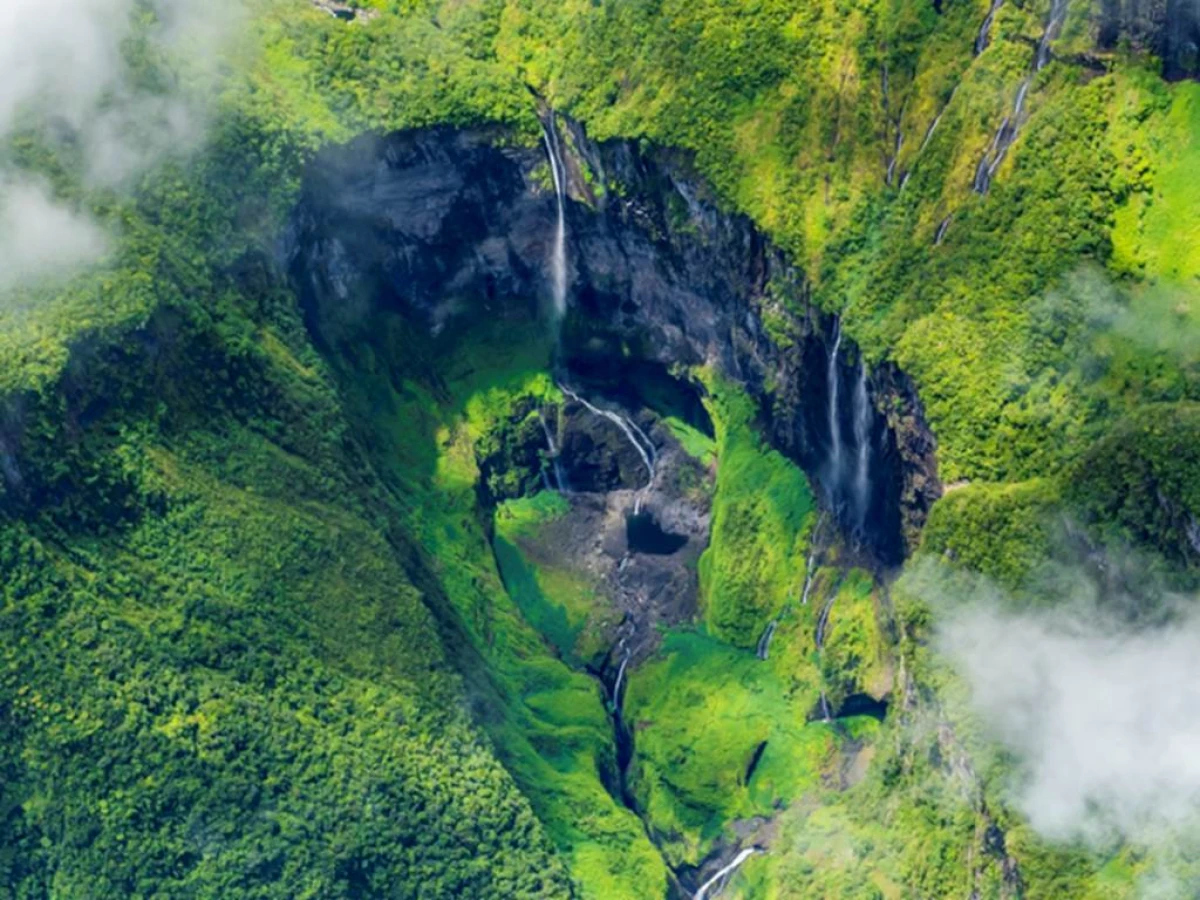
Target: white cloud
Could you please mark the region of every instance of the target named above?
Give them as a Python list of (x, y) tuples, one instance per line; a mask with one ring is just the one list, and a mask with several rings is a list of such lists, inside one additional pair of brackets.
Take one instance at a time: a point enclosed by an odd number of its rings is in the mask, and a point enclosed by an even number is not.
[[(125, 186), (167, 156), (186, 154), (202, 143), (207, 117), (204, 88), (216, 67), (219, 51), (238, 24), (236, 0), (157, 0), (150, 38), (156, 55), (166, 54), (180, 73), (179, 84), (148, 86), (140, 83), (127, 66), (121, 50), (135, 34), (135, 17), (145, 15), (145, 4), (134, 0), (3, 0), (0, 4), (0, 141), (29, 122), (49, 122), (79, 150), (88, 181), (113, 187)], [(19, 279), (49, 275), (96, 259), (106, 246), (97, 225), (84, 214), (56, 202), (47, 191), (17, 172), (0, 166), (0, 204), (4, 209), (0, 242), (1, 286), (10, 286)], [(12, 218), (19, 211), (25, 218), (18, 222)]]
[(76, 213), (53, 199), (43, 184), (26, 180), (9, 183), (0, 188), (0, 289), (11, 287), (24, 281), (38, 279), (74, 269), (100, 257), (109, 245), (106, 235), (90, 218)]
[[(1072, 602), (1064, 608), (1014, 610), (993, 587), (977, 583), (945, 607), (937, 645), (969, 682), (973, 707), (992, 734), (1017, 754), (1023, 774), (1014, 788), (1014, 800), (1036, 830), (1053, 839), (1082, 840), (1098, 844), (1119, 837), (1148, 844), (1176, 831), (1190, 831), (1200, 824), (1200, 612), (1185, 610), (1153, 624), (1135, 626), (1093, 601)], [(1178, 598), (1162, 598), (1164, 609), (1179, 609)]]

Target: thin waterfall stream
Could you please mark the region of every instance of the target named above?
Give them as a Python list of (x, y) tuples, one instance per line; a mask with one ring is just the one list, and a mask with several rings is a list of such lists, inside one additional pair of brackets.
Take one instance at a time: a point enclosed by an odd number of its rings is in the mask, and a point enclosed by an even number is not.
[(707, 897), (712, 896), (723, 887), (722, 882), (747, 860), (754, 855), (766, 852), (761, 847), (753, 846), (742, 850), (726, 865), (700, 887), (694, 895), (693, 900), (703, 900)]
[(838, 404), (839, 400), (839, 385), (838, 360), (842, 336), (840, 319), (835, 321), (834, 342), (829, 357), (827, 374), (828, 384), (828, 411), (830, 434), (830, 455), (831, 483), (835, 484), (839, 481), (843, 470), (842, 459), (842, 444)]
[(870, 462), (870, 402), (867, 383), (867, 372), (865, 361), (860, 361), (859, 374), (854, 397), (854, 435), (857, 448), (857, 461), (854, 488), (856, 508), (860, 531), (865, 527), (870, 498), (869, 468)]
[(1052, 44), (1061, 31), (1068, 9), (1067, 0), (1054, 0), (1048, 18), (1035, 52), (1032, 68), (1019, 85), (1011, 114), (1004, 117), (991, 143), (978, 164), (972, 188), (977, 194), (987, 194), (990, 188), (993, 178), (1017, 137), (1024, 120), (1024, 108), (1033, 79), (1050, 61)]
[(647, 471), (647, 484), (635, 495), (634, 514), (640, 513), (642, 504), (646, 495), (654, 486), (656, 474), (657, 450), (645, 432), (632, 420), (615, 412), (597, 407), (570, 388), (560, 382), (558, 386), (562, 393), (595, 415), (605, 418), (618, 426), (638, 453)]
[[(837, 595), (837, 589), (835, 585), (818, 618), (815, 636), (815, 641), (818, 654), (823, 656), (827, 628), (831, 611)], [(822, 687), (820, 698), (820, 704), (824, 721), (832, 721), (832, 713), (824, 687)]]
[[(814, 579), (816, 558), (818, 553), (820, 536), (825, 514), (822, 511), (810, 537), (809, 549), (806, 560), (805, 575), (801, 593), (800, 605), (807, 605)], [(758, 659), (765, 661), (769, 658), (770, 644), (780, 621), (790, 610), (790, 605), (785, 605), (778, 615), (769, 622), (758, 642), (756, 652)]]
[[(925, 131), (922, 141), (914, 157), (912, 165), (915, 166), (920, 157), (928, 146), (934, 135), (947, 109), (953, 100), (958, 88), (956, 84), (949, 96)], [(911, 166), (900, 178), (899, 190), (903, 192), (912, 175)]]
[[(561, 493), (565, 493), (569, 491), (568, 483), (561, 465), (560, 452), (551, 429), (543, 414), (539, 409), (538, 416), (548, 447), (548, 456), (550, 460), (554, 477), (553, 489)], [(543, 475), (548, 483), (548, 478), (543, 470)]]
[(953, 219), (953, 214), (946, 216), (939, 224), (934, 237), (934, 246), (939, 246), (943, 241)]
[(976, 56), (982, 53), (987, 47), (990, 41), (990, 32), (996, 16), (1004, 0), (993, 0), (988, 12), (980, 27), (974, 46), (974, 52)]
[(554, 314), (556, 322), (561, 320), (565, 314), (567, 305), (567, 278), (565, 209), (566, 175), (556, 130), (554, 114), (551, 110), (543, 127), (543, 137), (552, 173), (556, 196), (557, 208), (557, 220), (550, 260), (550, 268)]

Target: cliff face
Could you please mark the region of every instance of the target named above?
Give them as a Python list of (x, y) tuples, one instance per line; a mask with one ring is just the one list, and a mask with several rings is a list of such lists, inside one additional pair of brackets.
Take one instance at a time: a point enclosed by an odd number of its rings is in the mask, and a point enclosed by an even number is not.
[[(898, 563), (915, 539), (930, 504), (939, 495), (934, 442), (908, 379), (888, 364), (863, 370), (856, 348), (836, 338), (837, 322), (808, 305), (805, 278), (745, 218), (720, 211), (683, 159), (664, 152), (647, 152), (628, 142), (591, 143), (577, 126), (563, 128), (569, 307), (558, 338), (561, 365), (622, 391), (634, 365), (666, 373), (679, 366), (705, 366), (743, 387), (760, 402), (764, 430), (775, 445), (805, 467), (848, 532), (883, 566)], [(331, 348), (352, 345), (379, 309), (397, 313), (417, 329), (436, 333), (451, 323), (481, 317), (528, 319), (540, 316), (553, 328), (547, 266), (556, 225), (556, 199), (542, 150), (505, 146), (502, 133), (433, 129), (360, 140), (324, 154), (316, 162), (282, 249), (317, 341)]]
[(1098, 42), (1102, 49), (1113, 49), (1126, 40), (1135, 47), (1152, 52), (1162, 60), (1164, 77), (1172, 79), (1200, 77), (1200, 2), (1196, 0), (1104, 0), (1100, 8)]

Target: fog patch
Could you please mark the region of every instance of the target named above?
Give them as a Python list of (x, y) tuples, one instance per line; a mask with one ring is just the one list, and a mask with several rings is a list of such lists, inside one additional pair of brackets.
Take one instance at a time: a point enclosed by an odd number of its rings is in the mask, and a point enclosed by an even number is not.
[(19, 181), (0, 185), (0, 290), (12, 287), (19, 283), (41, 279), (54, 273), (72, 269), (100, 257), (108, 247), (108, 238), (92, 219), (56, 202), (44, 184), (32, 181)]
[(1193, 597), (1172, 593), (1144, 580), (1133, 595), (1111, 590), (1132, 580), (1131, 572), (1117, 578), (1082, 567), (1056, 567), (1044, 590), (1052, 602), (1039, 606), (1036, 587), (1016, 599), (982, 577), (951, 571), (927, 560), (908, 577), (908, 589), (935, 608), (938, 624), (933, 645), (963, 677), (969, 689), (971, 707), (989, 733), (1016, 756), (1018, 772), (1010, 786), (1012, 802), (1044, 837), (1102, 847), (1121, 839), (1144, 845), (1177, 843), (1176, 836), (1196, 833), (1200, 822), (1200, 613)]
[[(6, 0), (0, 4), (0, 142), (7, 142), (16, 131), (34, 130), (81, 172), (85, 186), (124, 190), (164, 159), (183, 157), (203, 144), (221, 52), (239, 25), (238, 6), (231, 0)], [(99, 259), (109, 244), (97, 222), (75, 204), (64, 202), (13, 162), (0, 162), (0, 266), (0, 288), (8, 288), (20, 281), (63, 273)]]

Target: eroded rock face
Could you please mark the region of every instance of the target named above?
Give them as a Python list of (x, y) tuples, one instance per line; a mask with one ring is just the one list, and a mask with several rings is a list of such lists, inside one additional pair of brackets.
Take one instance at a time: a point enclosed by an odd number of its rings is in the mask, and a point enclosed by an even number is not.
[(583, 660), (611, 685), (627, 648), (629, 663), (641, 662), (657, 645), (663, 628), (693, 620), (699, 608), (698, 559), (709, 543), (714, 472), (686, 453), (669, 428), (646, 409), (633, 409), (591, 394), (595, 405), (624, 418), (653, 455), (653, 476), (627, 434), (609, 418), (572, 399), (561, 408), (533, 409), (526, 403), (516, 404), (510, 418), (477, 446), (484, 504), (543, 490), (559, 490), (568, 510), (549, 527), (530, 531), (516, 541), (529, 559), (551, 570), (573, 572), (579, 583), (591, 586), (607, 611), (595, 620), (589, 644), (609, 648), (606, 658)]
[[(847, 340), (831, 369), (834, 321), (807, 303), (805, 278), (742, 217), (722, 213), (682, 157), (621, 142), (593, 144), (576, 125), (562, 126), (566, 175), (569, 308), (561, 333), (561, 358), (566, 371), (609, 369), (617, 381), (623, 368), (641, 360), (661, 367), (709, 365), (759, 399), (770, 440), (808, 470), (844, 526), (885, 567), (899, 562), (919, 531), (930, 503), (939, 494), (933, 441), (907, 379), (891, 368), (870, 371), (862, 443), (869, 451), (867, 503), (848, 503), (854, 463), (829, 467), (840, 429), (847, 454), (857, 454), (852, 412), (829, 413), (832, 399), (848, 404), (860, 379), (858, 353)], [(322, 155), (312, 167), (303, 198), (282, 246), (315, 336), (326, 345), (351, 344), (374, 310), (388, 309), (435, 334), (458, 317), (547, 315), (551, 301), (547, 266), (557, 218), (556, 200), (542, 148), (505, 146), (499, 132), (432, 129), (360, 140)], [(593, 479), (624, 479), (628, 467), (618, 459), (598, 460)], [(831, 392), (829, 372), (835, 372), (840, 390)]]
[(1126, 40), (1136, 48), (1153, 53), (1163, 61), (1163, 75), (1169, 79), (1200, 77), (1200, 0), (1102, 0), (1098, 18), (1097, 42), (1102, 49), (1115, 49)]

